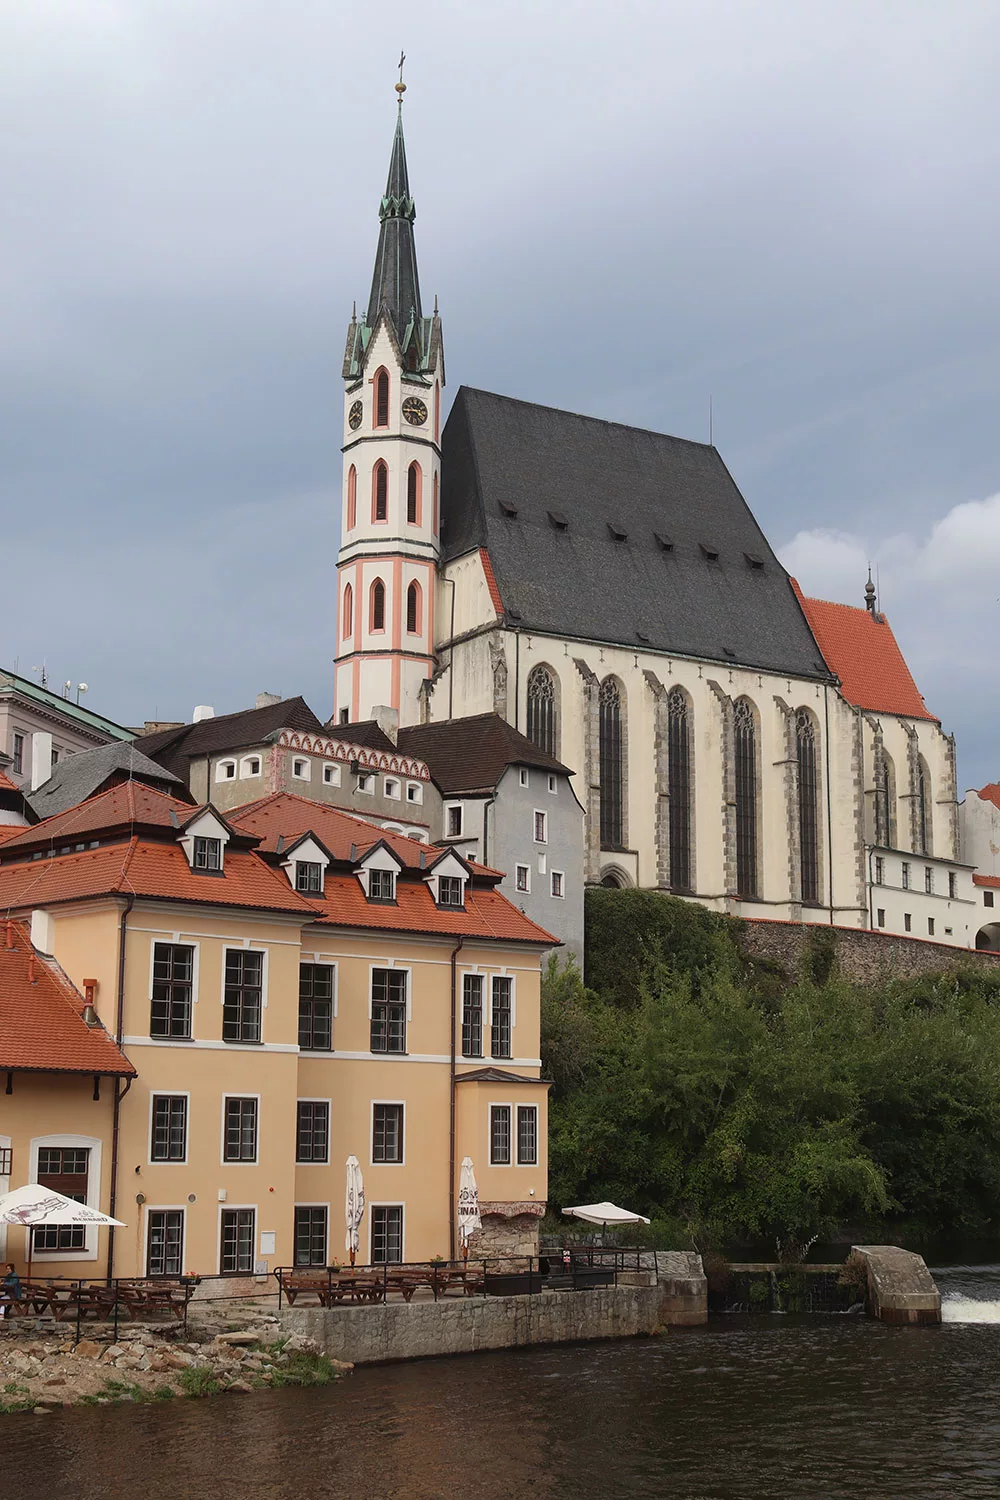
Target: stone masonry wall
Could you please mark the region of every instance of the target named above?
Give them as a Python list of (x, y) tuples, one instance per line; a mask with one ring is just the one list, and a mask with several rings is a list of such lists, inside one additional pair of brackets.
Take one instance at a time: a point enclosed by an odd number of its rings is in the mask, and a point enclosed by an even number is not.
[(747, 920), (740, 941), (748, 956), (777, 962), (792, 976), (808, 972), (813, 934), (832, 934), (837, 968), (846, 979), (868, 984), (886, 976), (903, 979), (951, 970), (960, 964), (995, 966), (1000, 960), (1000, 953), (960, 949), (953, 946), (866, 930), (828, 926), (824, 924), (801, 924), (769, 920)]

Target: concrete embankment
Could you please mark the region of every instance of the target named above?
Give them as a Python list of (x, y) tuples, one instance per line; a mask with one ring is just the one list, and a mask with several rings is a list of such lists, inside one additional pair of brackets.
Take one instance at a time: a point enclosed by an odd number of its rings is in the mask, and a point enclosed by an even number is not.
[(895, 1246), (854, 1246), (853, 1253), (865, 1263), (868, 1280), (869, 1301), (873, 1315), (881, 1321), (896, 1324), (939, 1324), (941, 1320), (941, 1295), (922, 1257)]
[(358, 1365), (547, 1344), (626, 1338), (654, 1334), (670, 1326), (692, 1325), (707, 1322), (707, 1285), (698, 1255), (673, 1252), (659, 1255), (658, 1271), (636, 1272), (619, 1278), (619, 1285), (575, 1291), (545, 1291), (532, 1295), (492, 1296), (359, 1306), (285, 1308), (280, 1315), (283, 1331), (309, 1337), (329, 1356)]

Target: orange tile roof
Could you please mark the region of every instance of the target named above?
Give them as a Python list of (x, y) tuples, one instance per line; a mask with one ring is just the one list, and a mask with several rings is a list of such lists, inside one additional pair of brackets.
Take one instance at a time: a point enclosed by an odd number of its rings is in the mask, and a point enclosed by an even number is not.
[(928, 710), (917, 688), (885, 616), (874, 616), (865, 608), (804, 597), (796, 581), (792, 579), (792, 585), (828, 667), (840, 678), (842, 695), (853, 705), (862, 709), (939, 722)]
[(990, 876), (973, 874), (973, 884), (980, 887), (986, 887), (996, 889), (1000, 889), (1000, 876)]
[(481, 562), (494, 609), (499, 616), (504, 613), (503, 604), (490, 557), (486, 548), (481, 546), (480, 551)]
[(57, 846), (72, 843), (100, 831), (137, 826), (171, 828), (176, 826), (171, 814), (181, 823), (188, 821), (196, 811), (191, 805), (136, 780), (119, 784), (41, 822), (33, 827), (21, 829), (13, 847)]
[(1, 768), (0, 770), (0, 789), (17, 791), (21, 790), (17, 786)]
[(0, 844), (19, 834), (25, 831), (25, 826), (18, 824), (0, 824)]
[(979, 790), (977, 794), (981, 800), (989, 801), (1000, 809), (1000, 784), (996, 783), (990, 783)]
[(425, 880), (400, 879), (396, 885), (397, 900), (392, 903), (368, 902), (357, 878), (347, 873), (327, 874), (324, 897), (315, 901), (318, 924), (390, 931), (402, 931), (532, 943), (554, 946), (561, 941), (530, 920), (505, 896), (496, 889), (466, 886), (465, 909), (438, 907)]
[(0, 926), (0, 1070), (74, 1072), (91, 1074), (134, 1075), (136, 1071), (103, 1026), (88, 1026), (82, 1017), (84, 1000), (56, 965), (34, 953), (26, 930), (12, 921)]

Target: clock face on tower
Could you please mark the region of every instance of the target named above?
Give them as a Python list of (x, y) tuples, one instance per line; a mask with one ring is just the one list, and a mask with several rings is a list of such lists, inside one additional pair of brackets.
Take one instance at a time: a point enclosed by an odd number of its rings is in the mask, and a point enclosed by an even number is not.
[(419, 397), (406, 397), (402, 405), (403, 416), (410, 425), (418, 426), (426, 423), (428, 415), (427, 407)]
[(351, 406), (349, 410), (348, 419), (349, 425), (352, 430), (356, 430), (360, 427), (363, 416), (363, 406), (361, 400), (356, 400)]

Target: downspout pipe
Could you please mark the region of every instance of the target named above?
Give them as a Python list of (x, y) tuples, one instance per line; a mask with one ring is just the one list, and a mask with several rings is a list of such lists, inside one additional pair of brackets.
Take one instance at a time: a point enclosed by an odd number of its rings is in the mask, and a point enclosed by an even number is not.
[(828, 686), (824, 685), (825, 745), (826, 771), (826, 802), (828, 839), (829, 922), (831, 926), (835, 924), (834, 909), (834, 891), (833, 887), (834, 875), (832, 803), (831, 784), (831, 763), (830, 730)]
[(450, 1128), (448, 1209), (449, 1219), (449, 1260), (456, 1260), (456, 1191), (455, 1186), (457, 1122), (456, 1116), (457, 1110), (456, 1085), (457, 1069), (456, 1040), (457, 1020), (457, 963), (458, 955), (464, 945), (464, 937), (460, 936), (450, 958), (451, 1012), (450, 1077)]
[[(125, 970), (127, 927), (128, 917), (135, 903), (135, 893), (130, 891), (120, 917), (115, 1040), (119, 1048), (123, 1046), (124, 1024)], [(117, 1198), (121, 1102), (131, 1086), (132, 1079), (128, 1078), (124, 1090), (120, 1086), (120, 1079), (116, 1078), (113, 1103), (111, 1168), (110, 1177), (109, 1214), (115, 1218)], [(114, 1273), (115, 1227), (110, 1225), (108, 1232), (107, 1278), (110, 1284)]]

